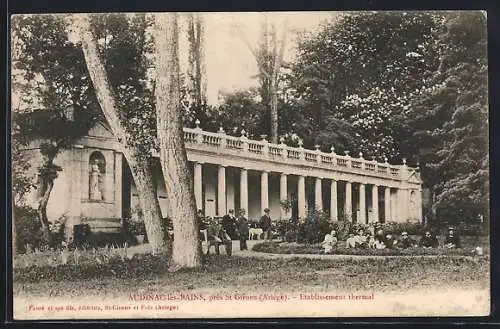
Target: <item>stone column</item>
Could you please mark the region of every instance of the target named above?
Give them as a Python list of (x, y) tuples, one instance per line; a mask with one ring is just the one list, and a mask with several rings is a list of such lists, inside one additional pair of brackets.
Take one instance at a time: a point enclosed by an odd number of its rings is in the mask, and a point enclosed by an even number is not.
[(197, 209), (203, 209), (203, 203), (202, 205), (203, 199), (202, 186), (202, 163), (196, 162), (194, 164), (194, 190), (196, 202)]
[(338, 219), (337, 197), (337, 181), (332, 179), (331, 184), (331, 193), (330, 212), (330, 217), (332, 221), (337, 221)]
[(365, 189), (365, 185), (364, 183), (360, 183), (359, 188), (359, 207), (360, 209), (358, 223), (362, 223), (365, 224), (366, 222), (366, 208)]
[(377, 185), (373, 185), (372, 190), (372, 222), (376, 222), (379, 221), (379, 217), (378, 198), (378, 187)]
[(398, 195), (397, 200), (398, 204), (397, 205), (399, 209), (398, 210), (398, 215), (396, 219), (399, 222), (405, 222), (408, 218), (408, 210), (409, 202), (408, 190), (406, 189), (398, 189)]
[(261, 174), (261, 214), (263, 214), (265, 208), (269, 208), (269, 195), (268, 176), (268, 172), (264, 171)]
[[(286, 200), (288, 199), (287, 182), (287, 174), (282, 173), (280, 177), (280, 201)], [(288, 215), (288, 214), (280, 205), (280, 209), (281, 219), (285, 219)]]
[(305, 218), (306, 216), (306, 204), (305, 183), (305, 177), (303, 176), (299, 176), (298, 179), (298, 214), (299, 218)]
[(352, 186), (351, 182), (346, 182), (345, 191), (345, 202), (344, 209), (345, 219), (349, 221), (352, 221)]
[(219, 165), (218, 170), (218, 192), (217, 203), (218, 207), (217, 212), (218, 212), (218, 216), (223, 216), (225, 215), (227, 211), (226, 206), (226, 177), (225, 166), (221, 165)]
[[(82, 150), (74, 147), (68, 153), (71, 157), (68, 162), (69, 163), (68, 170), (71, 174), (67, 177), (68, 187), (68, 191), (70, 198), (68, 213), (68, 221), (65, 228), (65, 237), (68, 241), (70, 237), (73, 237), (73, 226), (80, 224), (82, 212), (81, 202), (82, 200), (82, 187), (83, 179), (88, 177), (87, 173), (84, 170), (84, 159)], [(120, 200), (121, 202), (121, 195)]]
[(391, 193), (391, 212), (390, 210), (391, 215), (391, 219), (392, 221), (396, 221), (397, 220), (398, 212), (398, 203), (397, 199), (398, 195), (398, 189), (397, 189)]
[(242, 168), (240, 174), (240, 209), (244, 209), (246, 212), (246, 216), (248, 216), (248, 210), (249, 212), (248, 205), (248, 171), (246, 168)]
[(384, 190), (384, 205), (385, 217), (385, 221), (387, 222), (391, 221), (391, 198), (390, 187), (386, 186)]
[(417, 211), (418, 218), (421, 224), (423, 221), (423, 213), (422, 198), (423, 200), (422, 190), (418, 190), (417, 195), (416, 203)]
[(317, 177), (315, 180), (315, 210), (320, 211), (324, 210), (323, 209), (322, 189), (322, 179)]

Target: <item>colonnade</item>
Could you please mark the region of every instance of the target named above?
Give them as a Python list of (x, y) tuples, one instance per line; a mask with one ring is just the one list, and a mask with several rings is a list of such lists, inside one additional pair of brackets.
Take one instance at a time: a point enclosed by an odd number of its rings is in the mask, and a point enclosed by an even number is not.
[[(408, 218), (407, 190), (388, 186), (380, 186), (376, 184), (369, 184), (365, 182), (353, 181), (342, 179), (313, 177), (314, 181), (314, 209), (319, 210), (324, 210), (323, 186), (328, 183), (330, 187), (330, 207), (329, 212), (332, 220), (338, 220), (339, 216), (338, 208), (339, 192), (339, 182), (342, 181), (345, 189), (343, 196), (343, 212), (346, 219), (352, 219), (353, 201), (353, 191), (358, 191), (356, 196), (357, 222), (364, 223), (383, 220), (387, 221)], [(226, 166), (218, 164), (217, 177), (217, 215), (221, 216), (227, 214), (226, 195)], [(298, 218), (306, 217), (308, 209), (308, 203), (306, 197), (306, 175), (295, 175), (297, 179), (297, 190)], [(248, 210), (249, 203), (248, 182), (248, 168), (239, 168), (239, 208)], [(202, 163), (194, 162), (194, 188), (197, 208), (203, 208), (203, 187)], [(260, 171), (260, 198), (261, 214), (269, 205), (269, 177), (270, 171)], [(289, 174), (281, 172), (279, 182), (279, 200), (288, 200), (288, 190)], [(379, 210), (379, 189), (383, 191), (383, 218), (381, 218)], [(286, 218), (285, 210), (280, 207), (281, 218)], [(367, 191), (372, 194), (368, 203), (366, 197)]]

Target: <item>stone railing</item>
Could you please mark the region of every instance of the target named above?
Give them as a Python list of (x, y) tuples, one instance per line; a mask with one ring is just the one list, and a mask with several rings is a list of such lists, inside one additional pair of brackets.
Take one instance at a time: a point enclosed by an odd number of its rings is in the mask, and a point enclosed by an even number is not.
[(314, 167), (329, 168), (340, 171), (351, 172), (393, 179), (402, 179), (402, 168), (411, 172), (415, 169), (406, 166), (406, 161), (403, 159), (403, 165), (392, 165), (387, 162), (383, 163), (372, 160), (363, 159), (361, 152), (358, 157), (351, 157), (347, 150), (345, 155), (335, 154), (333, 146), (330, 153), (322, 152), (317, 144), (315, 150), (305, 149), (299, 141), (299, 147), (292, 147), (285, 145), (282, 138), (279, 144), (274, 144), (267, 141), (264, 135), (262, 140), (251, 140), (246, 137), (244, 131), (241, 137), (236, 137), (228, 135), (221, 129), (217, 133), (207, 132), (198, 127), (196, 128), (184, 128), (184, 138), (187, 149), (212, 150), (220, 154), (234, 155), (235, 153), (244, 157), (262, 160), (269, 160), (278, 161), (289, 164), (307, 165)]

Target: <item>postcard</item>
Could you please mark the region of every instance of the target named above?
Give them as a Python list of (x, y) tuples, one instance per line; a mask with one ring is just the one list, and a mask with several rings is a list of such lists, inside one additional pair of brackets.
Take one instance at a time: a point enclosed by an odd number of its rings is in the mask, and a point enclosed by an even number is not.
[(484, 11), (338, 11), (334, 12), (264, 12), (21, 14), (11, 16), (11, 44), (13, 315), (15, 320), (233, 318), (479, 316), (490, 315), (490, 275), (487, 18)]

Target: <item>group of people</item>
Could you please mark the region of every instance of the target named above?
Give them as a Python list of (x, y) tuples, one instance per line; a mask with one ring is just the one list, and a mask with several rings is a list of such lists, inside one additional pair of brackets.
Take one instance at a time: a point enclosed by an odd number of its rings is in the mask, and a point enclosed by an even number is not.
[[(250, 226), (248, 220), (245, 216), (246, 212), (244, 208), (238, 211), (238, 216), (235, 216), (234, 210), (231, 209), (225, 216), (223, 216), (221, 221), (215, 220), (210, 220), (206, 222), (202, 210), (198, 210), (198, 222), (200, 230), (207, 229), (207, 237), (208, 243), (207, 254), (209, 254), (212, 245), (215, 249), (216, 254), (220, 253), (219, 249), (220, 245), (225, 245), (227, 254), (232, 255), (232, 239), (239, 239), (240, 243), (240, 250), (248, 250), (247, 241), (249, 238), (249, 230)], [(265, 240), (270, 240), (272, 237), (270, 211), (267, 207), (264, 211), (264, 214), (261, 218), (259, 224), (263, 231)], [(205, 238), (200, 234), (200, 239)]]
[[(417, 241), (411, 238), (406, 231), (402, 231), (400, 238), (396, 239), (391, 232), (385, 232), (379, 224), (366, 229), (359, 229), (356, 233), (350, 232), (348, 237), (345, 242), (345, 248), (358, 248), (381, 249), (392, 248), (405, 249), (417, 247), (426, 248), (435, 248), (439, 247), (439, 242), (436, 236), (432, 235), (430, 231), (426, 231), (424, 235)], [(324, 240), (321, 244), (325, 253), (331, 253), (334, 247), (338, 245), (337, 231), (333, 230), (324, 236)], [(460, 239), (454, 228), (450, 227), (446, 236), (443, 247), (448, 248), (460, 248)]]

